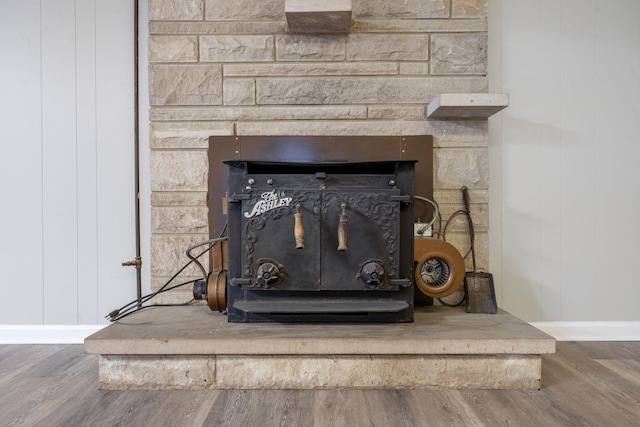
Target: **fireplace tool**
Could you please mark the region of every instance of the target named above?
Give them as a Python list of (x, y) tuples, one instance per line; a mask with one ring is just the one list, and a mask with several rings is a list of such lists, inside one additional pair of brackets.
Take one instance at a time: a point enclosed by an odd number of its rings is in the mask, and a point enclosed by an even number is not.
[(471, 313), (482, 313), (493, 314), (497, 313), (497, 304), (492, 274), (485, 272), (478, 272), (476, 268), (475, 249), (474, 247), (475, 235), (470, 209), (470, 201), (467, 186), (461, 188), (463, 199), (464, 209), (463, 214), (467, 217), (470, 240), (470, 247), (469, 251), (472, 256), (473, 271), (465, 273), (466, 312)]
[[(466, 217), (470, 242), (469, 249), (463, 258), (471, 255), (472, 270), (467, 272), (460, 276), (460, 280), (464, 282), (464, 296), (459, 305), (466, 302), (466, 312), (471, 313), (480, 313), (495, 314), (497, 311), (497, 305), (493, 281), (493, 277), (491, 273), (477, 271), (475, 253), (475, 233), (470, 208), (470, 200), (467, 186), (463, 186), (461, 189), (464, 208), (453, 213), (446, 223), (443, 233), (443, 238), (445, 238), (447, 228), (454, 218), (458, 216), (462, 216)], [(461, 271), (464, 271), (464, 262)]]

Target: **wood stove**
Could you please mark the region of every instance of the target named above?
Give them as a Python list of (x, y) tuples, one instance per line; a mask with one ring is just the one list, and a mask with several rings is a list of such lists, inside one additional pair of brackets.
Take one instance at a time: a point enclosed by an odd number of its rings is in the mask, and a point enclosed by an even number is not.
[[(413, 250), (414, 196), (418, 186), (422, 195), (431, 196), (431, 136), (417, 137), (212, 137), (210, 157), (210, 232), (213, 237), (222, 228), (216, 196), (224, 193), (228, 243), (212, 255), (214, 291), (218, 294), (217, 310), (226, 309), (229, 322), (413, 322), (414, 294), (414, 255)], [(221, 170), (212, 171), (222, 158), (226, 179), (221, 181)], [(429, 166), (418, 169), (416, 162), (427, 158)], [(420, 176), (428, 178), (418, 182)]]
[(229, 257), (227, 299), (229, 322), (303, 321), (348, 321), (405, 322), (413, 320), (413, 231), (414, 161), (393, 161), (354, 163), (290, 163), (228, 160), (228, 235)]

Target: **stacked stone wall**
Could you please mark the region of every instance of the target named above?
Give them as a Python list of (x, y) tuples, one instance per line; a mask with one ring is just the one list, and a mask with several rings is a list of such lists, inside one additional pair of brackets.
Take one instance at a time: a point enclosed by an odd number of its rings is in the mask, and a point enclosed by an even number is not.
[[(191, 244), (208, 239), (207, 215), (208, 141), (209, 135), (406, 135), (429, 134), (434, 136), (434, 197), (440, 205), (444, 220), (462, 206), (460, 186), (469, 187), (476, 233), (476, 254), (479, 269), (488, 269), (488, 121), (436, 121), (425, 118), (427, 105), (437, 94), (487, 92), (487, 0), (352, 0), (352, 28), (347, 35), (297, 35), (288, 33), (283, 0), (149, 0), (149, 40), (151, 184), (151, 261), (152, 289), (157, 289), (187, 261), (183, 251)], [(464, 219), (459, 216), (447, 230), (447, 239), (465, 253), (469, 244)], [(195, 278), (199, 271), (190, 267), (182, 276)], [(182, 302), (188, 289), (171, 297)]]

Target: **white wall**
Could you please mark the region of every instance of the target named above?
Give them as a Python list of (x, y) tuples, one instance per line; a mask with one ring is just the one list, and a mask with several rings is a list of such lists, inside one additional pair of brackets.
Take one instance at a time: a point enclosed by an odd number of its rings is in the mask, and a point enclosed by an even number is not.
[(500, 306), (528, 321), (639, 321), (640, 279), (636, 263), (640, 262), (640, 166), (640, 24), (640, 3), (636, 0), (490, 0), (489, 23), (490, 91), (510, 93), (510, 106), (490, 122), (491, 193), (490, 197), (492, 270), (496, 276)]
[(94, 0), (0, 0), (0, 198), (2, 208), (0, 212), (0, 324), (102, 324), (104, 314), (135, 298), (135, 269), (122, 267), (121, 262), (135, 258), (133, 140), (133, 2), (129, 0), (98, 1)]

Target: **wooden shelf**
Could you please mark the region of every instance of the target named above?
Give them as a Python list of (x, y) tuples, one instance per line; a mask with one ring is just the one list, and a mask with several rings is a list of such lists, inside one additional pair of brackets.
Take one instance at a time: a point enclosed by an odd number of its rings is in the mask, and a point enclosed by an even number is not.
[(352, 5), (351, 0), (285, 0), (285, 14), (290, 33), (315, 34), (332, 34), (349, 33), (351, 24)]
[(431, 119), (446, 120), (483, 120), (507, 107), (509, 103), (509, 98), (508, 94), (502, 93), (449, 93), (437, 95), (429, 104), (427, 110), (427, 117)]

